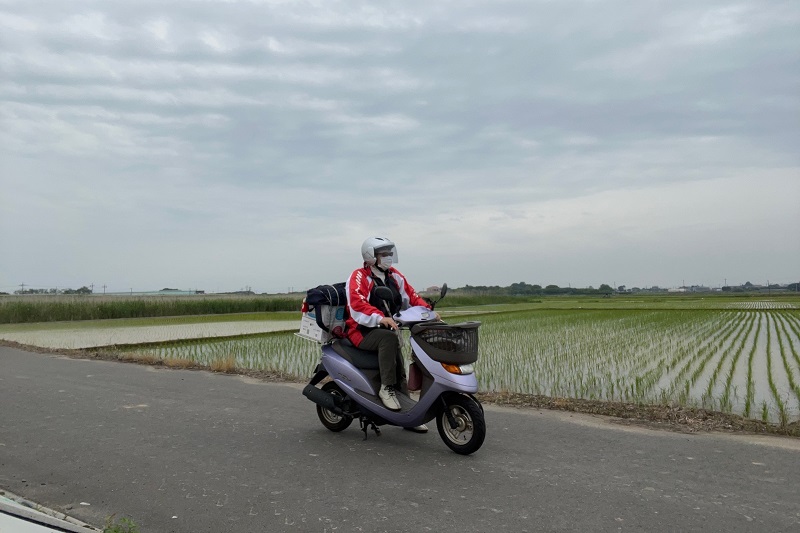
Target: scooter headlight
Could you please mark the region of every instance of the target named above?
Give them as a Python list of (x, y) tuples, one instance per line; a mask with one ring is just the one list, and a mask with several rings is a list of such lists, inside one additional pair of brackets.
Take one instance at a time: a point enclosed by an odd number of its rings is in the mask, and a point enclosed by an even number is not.
[(474, 373), (474, 367), (472, 364), (458, 365), (453, 364), (441, 363), (444, 369), (453, 374), (466, 375)]

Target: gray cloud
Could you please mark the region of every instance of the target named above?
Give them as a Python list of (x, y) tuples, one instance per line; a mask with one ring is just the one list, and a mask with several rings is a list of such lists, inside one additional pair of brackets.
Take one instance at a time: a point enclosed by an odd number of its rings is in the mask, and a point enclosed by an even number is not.
[[(342, 278), (358, 259), (358, 246), (365, 236), (384, 232), (403, 242), (403, 268), (428, 285), (447, 277), (461, 284), (504, 284), (516, 281), (581, 285), (610, 282), (673, 285), (684, 279), (705, 283), (765, 277), (795, 281), (800, 247), (774, 236), (800, 224), (800, 210), (782, 199), (800, 194), (800, 85), (798, 77), (800, 9), (792, 2), (474, 2), (88, 1), (34, 1), (0, 3), (0, 210), (0, 247), (11, 252), (0, 266), (0, 290), (22, 282), (47, 285), (99, 282), (149, 288), (167, 284), (231, 290), (246, 285), (271, 291), (317, 284), (321, 266), (309, 263), (307, 248), (327, 248), (332, 278)], [(615, 203), (586, 217), (574, 211), (608, 196), (640, 202), (659, 197), (675, 215), (660, 218)], [(682, 192), (701, 196), (709, 216), (682, 227)], [(742, 249), (756, 244), (728, 239), (732, 230), (751, 228), (767, 249), (742, 258)], [(459, 258), (457, 266), (437, 271), (428, 261), (437, 252)], [(773, 205), (743, 204), (761, 189), (778, 196)], [(58, 251), (61, 262), (47, 261), (48, 251)], [(708, 253), (708, 242), (724, 243)]]

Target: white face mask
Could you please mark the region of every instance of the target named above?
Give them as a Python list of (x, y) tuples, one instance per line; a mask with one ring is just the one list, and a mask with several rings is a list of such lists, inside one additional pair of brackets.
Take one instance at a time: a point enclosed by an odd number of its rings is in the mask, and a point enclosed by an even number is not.
[(378, 261), (378, 265), (382, 268), (387, 270), (391, 267), (393, 263), (392, 256), (390, 255), (391, 256), (380, 257)]

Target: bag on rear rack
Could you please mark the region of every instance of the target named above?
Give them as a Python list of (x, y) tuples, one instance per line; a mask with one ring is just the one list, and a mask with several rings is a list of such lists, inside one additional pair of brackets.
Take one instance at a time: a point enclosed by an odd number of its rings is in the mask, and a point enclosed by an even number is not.
[(333, 338), (343, 338), (346, 316), (347, 299), (346, 297), (345, 282), (329, 285), (320, 285), (307, 291), (307, 295), (303, 302), (301, 326), (298, 335), (302, 337), (322, 343), (326, 343)]

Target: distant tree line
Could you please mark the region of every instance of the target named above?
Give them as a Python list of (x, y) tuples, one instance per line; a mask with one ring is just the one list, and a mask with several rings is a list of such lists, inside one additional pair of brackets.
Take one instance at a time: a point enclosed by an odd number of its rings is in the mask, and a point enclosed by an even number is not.
[(800, 291), (800, 282), (797, 282), (786, 285), (775, 284), (763, 285), (755, 285), (748, 281), (744, 284), (739, 286), (723, 286), (721, 290), (724, 292), (746, 292), (769, 291), (785, 291), (796, 292)]
[(603, 295), (607, 296), (613, 294), (614, 290), (609, 284), (602, 284), (596, 289), (592, 287), (585, 288), (561, 287), (552, 284), (544, 287), (537, 284), (530, 284), (523, 282), (517, 282), (506, 287), (494, 286), (477, 286), (467, 285), (463, 288), (453, 289), (455, 294), (474, 295), (511, 296), (533, 296), (556, 295)]
[[(627, 290), (624, 284), (615, 289), (607, 284), (601, 284), (598, 288), (590, 287), (586, 288), (562, 287), (553, 284), (544, 286), (522, 282), (517, 282), (505, 287), (497, 286), (474, 286), (470, 285), (452, 290), (454, 294), (481, 296), (537, 296), (560, 295), (594, 295), (609, 296), (616, 293), (667, 293), (668, 289), (655, 286), (643, 289), (636, 287)], [(747, 292), (786, 291), (796, 292), (800, 291), (800, 282), (792, 283), (787, 285), (773, 284), (766, 286), (755, 285), (748, 281), (740, 286), (727, 286), (720, 288), (724, 292), (743, 293)], [(693, 286), (682, 288), (686, 292), (711, 292), (713, 288)]]
[(48, 289), (23, 289), (14, 291), (14, 294), (27, 295), (49, 295), (64, 294), (68, 295), (83, 294), (93, 294), (93, 290), (85, 286), (84, 286), (78, 289), (73, 289), (69, 288), (63, 289), (52, 288)]

